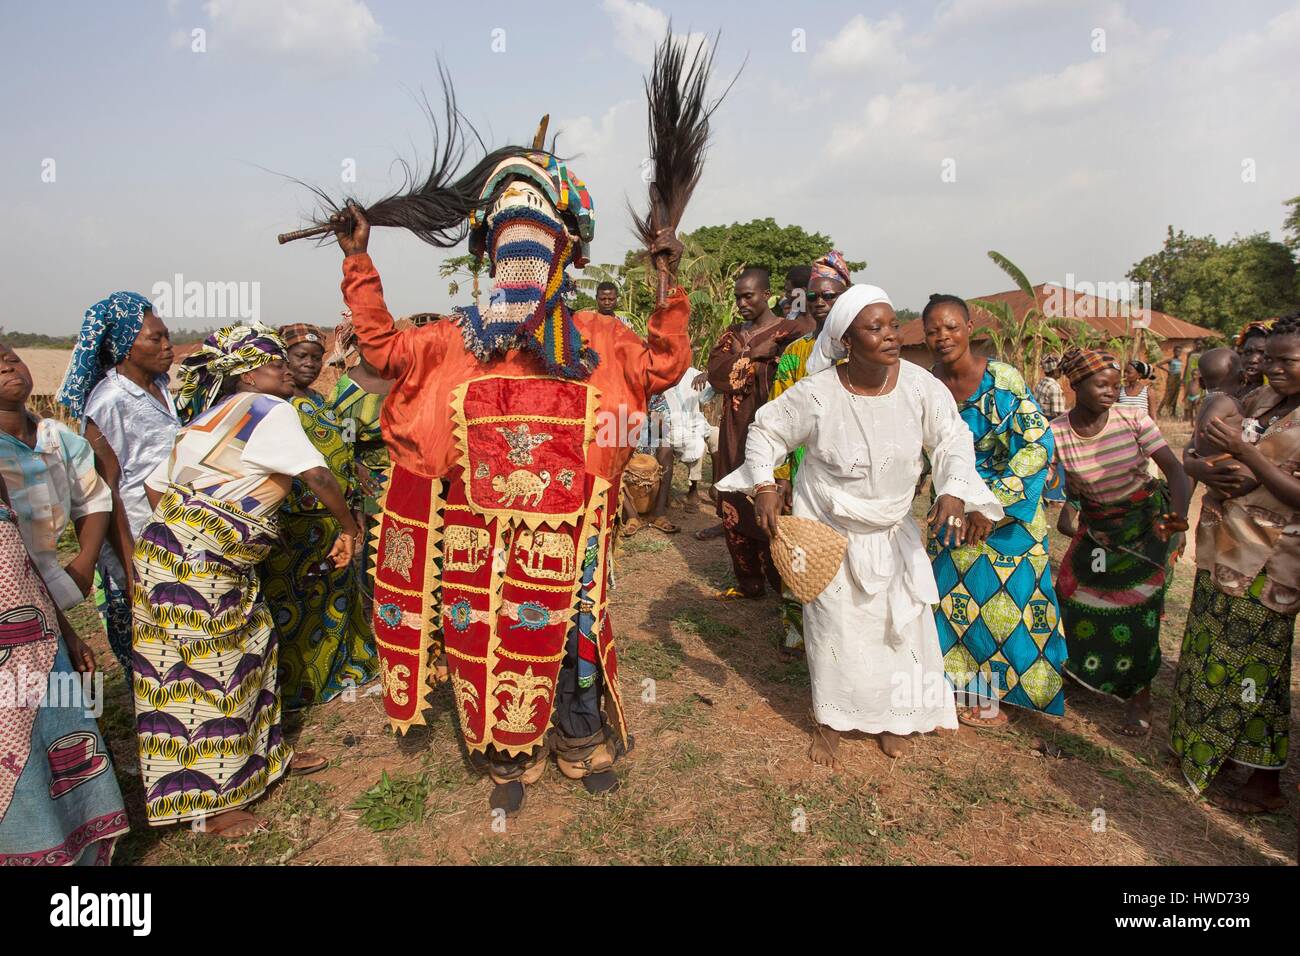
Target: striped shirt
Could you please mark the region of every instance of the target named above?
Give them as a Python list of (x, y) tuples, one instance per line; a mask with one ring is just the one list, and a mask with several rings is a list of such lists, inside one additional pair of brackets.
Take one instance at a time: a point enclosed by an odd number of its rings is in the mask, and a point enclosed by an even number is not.
[(1137, 395), (1129, 395), (1125, 389), (1121, 388), (1118, 403), (1124, 405), (1128, 405), (1137, 406), (1144, 410), (1149, 410), (1149, 387), (1144, 385)]
[(1114, 503), (1124, 500), (1145, 486), (1149, 480), (1147, 465), (1152, 456), (1167, 445), (1157, 426), (1143, 408), (1117, 404), (1111, 407), (1106, 424), (1098, 434), (1090, 438), (1079, 437), (1071, 426), (1067, 415), (1060, 416), (1051, 423), (1059, 462), (1065, 473), (1070, 497), (1081, 497), (1103, 504)]

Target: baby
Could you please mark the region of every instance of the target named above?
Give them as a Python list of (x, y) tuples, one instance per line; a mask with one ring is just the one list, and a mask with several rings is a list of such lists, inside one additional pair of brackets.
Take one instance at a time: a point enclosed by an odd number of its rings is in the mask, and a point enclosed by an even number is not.
[[(1205, 426), (1212, 418), (1218, 418), (1231, 429), (1240, 430), (1245, 422), (1243, 411), (1234, 395), (1244, 382), (1240, 356), (1232, 348), (1214, 348), (1202, 354), (1199, 364), (1199, 373), (1205, 393), (1203, 405), (1196, 417), (1191, 442), (1195, 455), (1213, 464), (1228, 458), (1205, 434)], [(1207, 494), (1215, 493), (1207, 488)]]

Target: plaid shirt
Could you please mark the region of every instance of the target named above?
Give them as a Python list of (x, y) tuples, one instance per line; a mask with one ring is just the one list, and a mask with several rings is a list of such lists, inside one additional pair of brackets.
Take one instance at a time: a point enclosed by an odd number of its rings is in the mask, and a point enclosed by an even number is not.
[(59, 608), (65, 610), (79, 603), (83, 598), (78, 586), (64, 570), (58, 551), (58, 539), (68, 524), (90, 514), (112, 511), (111, 489), (95, 470), (93, 453), (87, 441), (53, 419), (43, 419), (37, 424), (36, 448), (30, 448), (8, 433), (0, 432), (0, 467), (20, 531), (31, 557)]
[(1034, 391), (1035, 396), (1045, 417), (1049, 422), (1067, 411), (1064, 393), (1058, 381), (1054, 377), (1044, 376), (1036, 385)]

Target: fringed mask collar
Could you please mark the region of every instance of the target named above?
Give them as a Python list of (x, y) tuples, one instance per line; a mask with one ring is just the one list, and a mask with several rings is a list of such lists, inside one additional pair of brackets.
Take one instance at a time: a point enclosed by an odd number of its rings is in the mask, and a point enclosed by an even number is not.
[(563, 296), (569, 291), (565, 268), (575, 260), (579, 241), (558, 217), (550, 198), (530, 180), (515, 180), (487, 213), (485, 241), (495, 282), (485, 310), (473, 306), (455, 311), (467, 349), (483, 362), (495, 354), (519, 347), (536, 355), (549, 374), (572, 379), (586, 379), (599, 363), (599, 356), (584, 344)]

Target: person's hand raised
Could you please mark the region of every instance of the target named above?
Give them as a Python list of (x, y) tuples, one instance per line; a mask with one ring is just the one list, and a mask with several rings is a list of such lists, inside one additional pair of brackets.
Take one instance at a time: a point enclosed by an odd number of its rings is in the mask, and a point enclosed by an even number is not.
[(367, 252), (370, 227), (362, 209), (355, 201), (349, 200), (345, 209), (331, 217), (330, 222), (333, 227), (339, 245), (346, 257)]

